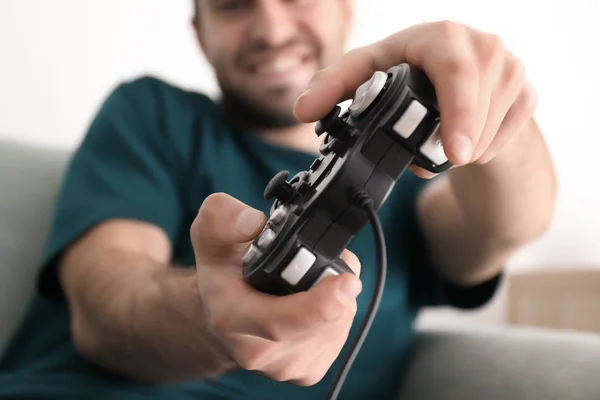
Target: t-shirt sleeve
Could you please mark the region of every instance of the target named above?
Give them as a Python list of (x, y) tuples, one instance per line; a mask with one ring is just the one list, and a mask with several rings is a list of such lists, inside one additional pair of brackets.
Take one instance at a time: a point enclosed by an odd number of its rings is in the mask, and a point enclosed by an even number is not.
[(493, 298), (503, 278), (503, 274), (501, 273), (485, 282), (471, 286), (458, 286), (445, 279), (439, 274), (430, 258), (424, 234), (418, 221), (417, 212), (417, 199), (424, 186), (431, 181), (411, 176), (406, 190), (409, 200), (408, 213), (406, 217), (407, 230), (410, 234), (406, 235), (408, 254), (407, 271), (409, 283), (409, 296), (412, 303), (418, 307), (428, 306), (432, 307), (441, 306), (449, 306), (464, 309), (473, 309), (483, 306)]
[(38, 289), (43, 296), (53, 299), (64, 299), (57, 277), (56, 270), (57, 259), (65, 249), (95, 225), (107, 220), (119, 218), (140, 220), (151, 223), (163, 229), (173, 241), (179, 229), (180, 202), (178, 188), (182, 161), (177, 155), (172, 140), (161, 124), (160, 91), (152, 80), (144, 78), (119, 85), (106, 99), (91, 124), (82, 142), (71, 158), (62, 183), (46, 245), (38, 282)]

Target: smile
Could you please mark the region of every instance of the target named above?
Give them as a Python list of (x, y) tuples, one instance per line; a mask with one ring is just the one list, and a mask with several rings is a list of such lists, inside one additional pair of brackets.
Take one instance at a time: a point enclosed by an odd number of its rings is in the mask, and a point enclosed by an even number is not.
[(255, 75), (262, 76), (269, 76), (287, 74), (303, 66), (309, 62), (311, 58), (307, 55), (282, 55), (275, 58), (272, 58), (267, 61), (254, 64), (250, 66), (250, 72)]

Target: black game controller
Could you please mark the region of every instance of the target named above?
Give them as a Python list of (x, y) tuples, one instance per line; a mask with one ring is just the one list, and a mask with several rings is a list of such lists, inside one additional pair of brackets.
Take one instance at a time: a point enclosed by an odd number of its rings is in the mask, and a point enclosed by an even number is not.
[(443, 150), (438, 131), (440, 121), (434, 87), (422, 71), (405, 63), (391, 67), (387, 72), (378, 71), (357, 89), (352, 105), (340, 116), (341, 109), (338, 105), (324, 118), (318, 122), (315, 130), (317, 135), (326, 134), (320, 148), (321, 156), (314, 161), (308, 171), (301, 171), (288, 182), (288, 171), (280, 171), (267, 185), (264, 194), (267, 200), (274, 198), (269, 220), (261, 233), (248, 247), (242, 257), (244, 278), (251, 285), (260, 291), (276, 295), (284, 295), (308, 290), (324, 277), (353, 272), (340, 257), (343, 250), (369, 220), (365, 212), (352, 201), (350, 192), (359, 186), (369, 195), (374, 210), (378, 211), (386, 200), (396, 182), (411, 163), (437, 174), (452, 167)]

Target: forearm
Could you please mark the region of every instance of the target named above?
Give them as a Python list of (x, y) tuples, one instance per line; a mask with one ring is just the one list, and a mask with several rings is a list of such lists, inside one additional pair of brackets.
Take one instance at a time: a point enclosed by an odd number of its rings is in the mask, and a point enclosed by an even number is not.
[(435, 263), (447, 277), (459, 283), (474, 284), (496, 275), (514, 252), (522, 246), (538, 237), (550, 225), (556, 197), (556, 178), (548, 150), (541, 134), (533, 120), (527, 127), (504, 152), (485, 165), (469, 165), (451, 170), (446, 178), (428, 188), (419, 205), (419, 213)]
[(451, 187), (466, 222), (475, 227), (478, 233), (511, 246), (519, 246), (539, 236), (548, 226), (552, 217), (556, 198), (556, 176), (550, 155), (544, 140), (535, 123), (532, 119), (522, 133), (500, 154), (486, 165), (471, 165), (448, 172)]
[(219, 342), (205, 327), (203, 307), (195, 281), (195, 271), (181, 268), (168, 268), (149, 259), (111, 252), (108, 256), (95, 258), (81, 270), (79, 280), (83, 286), (70, 298), (74, 339), (78, 348), (89, 360), (117, 373), (155, 383), (186, 379), (198, 379), (221, 373), (235, 367)]

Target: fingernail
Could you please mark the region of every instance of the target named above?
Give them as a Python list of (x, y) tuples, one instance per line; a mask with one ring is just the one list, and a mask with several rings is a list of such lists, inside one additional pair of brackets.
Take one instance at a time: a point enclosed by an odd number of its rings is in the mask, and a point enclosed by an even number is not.
[(465, 164), (471, 161), (472, 153), (472, 144), (470, 140), (467, 136), (462, 135), (453, 138), (450, 144), (450, 152), (455, 156), (457, 164)]
[(237, 219), (236, 224), (236, 229), (242, 234), (246, 236), (252, 235), (256, 233), (261, 229), (264, 224), (266, 218), (264, 214), (258, 210), (250, 207), (247, 207), (240, 213)]
[(339, 295), (340, 299), (344, 302), (352, 301), (356, 299), (362, 288), (361, 282), (355, 278), (346, 278), (342, 283), (339, 288)]

